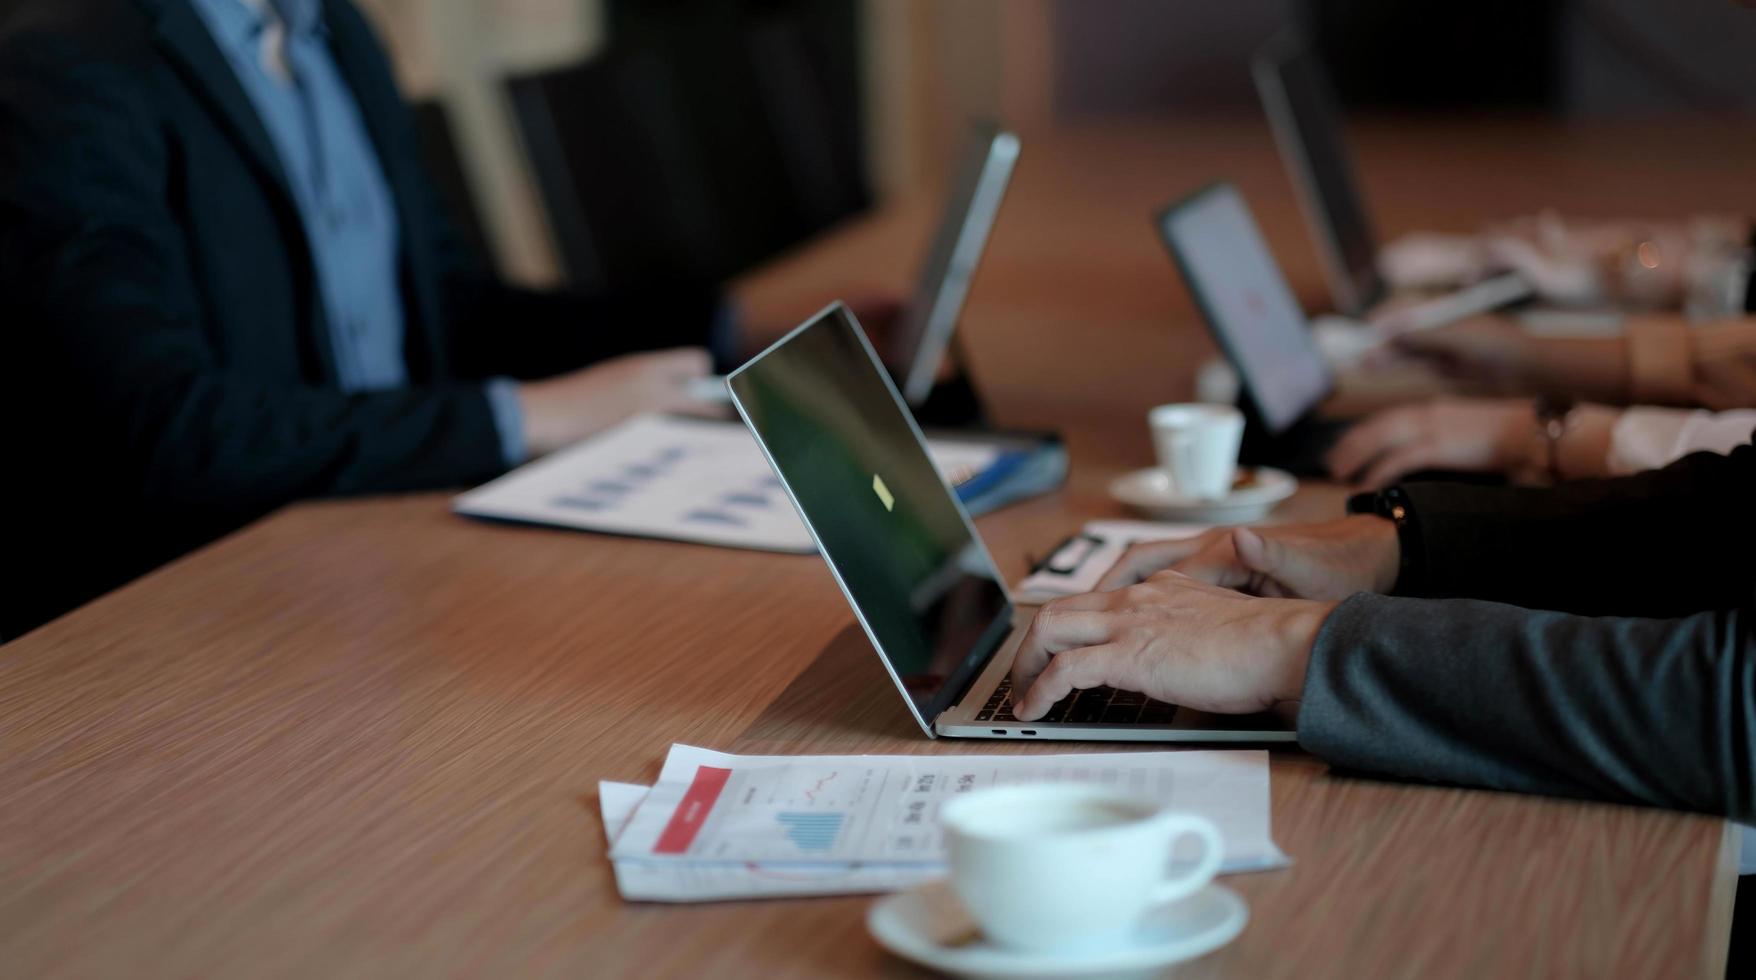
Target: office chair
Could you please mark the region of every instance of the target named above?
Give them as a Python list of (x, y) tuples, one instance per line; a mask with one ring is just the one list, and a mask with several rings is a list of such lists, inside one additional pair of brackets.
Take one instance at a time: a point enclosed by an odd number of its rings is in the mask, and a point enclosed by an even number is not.
[(661, 59), (643, 52), (614, 52), (577, 66), (507, 79), (507, 89), (565, 271), (575, 287), (591, 290), (637, 287), (670, 280), (711, 281), (728, 260), (717, 207), (704, 176), (707, 153), (689, 122), (671, 72)]
[(857, 112), (839, 111), (823, 82), (833, 55), (804, 28), (784, 17), (767, 14), (735, 19), (736, 28), (709, 40), (691, 23), (675, 37), (647, 25), (619, 47), (584, 64), (508, 79), (507, 90), (566, 271), (576, 287), (591, 289), (635, 288), (665, 282), (718, 282), (758, 264), (866, 206), (869, 200), (859, 144)]
[(491, 261), (494, 253), (489, 243), (478, 205), (470, 186), (448, 115), (443, 105), (436, 101), (422, 101), (413, 106), (421, 159), (426, 172), (436, 186), (453, 226), (466, 246), (473, 250), (473, 256), (485, 262)]

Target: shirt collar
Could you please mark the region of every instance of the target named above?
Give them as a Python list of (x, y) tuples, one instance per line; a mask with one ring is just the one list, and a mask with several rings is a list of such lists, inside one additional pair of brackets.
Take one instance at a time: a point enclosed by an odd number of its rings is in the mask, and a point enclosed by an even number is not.
[(221, 44), (242, 50), (260, 38), (270, 9), (280, 12), (294, 38), (322, 32), (324, 28), (322, 0), (191, 0)]
[(223, 0), (222, 5), (242, 8), (246, 16), (245, 22), (252, 32), (260, 31), (270, 11), (277, 13), (286, 25), (291, 37), (308, 36), (320, 31), (323, 25), (322, 12), (322, 0)]
[(222, 48), (230, 50), (243, 50), (249, 41), (260, 30), (260, 18), (257, 13), (247, 8), (241, 0), (192, 0), (192, 5)]

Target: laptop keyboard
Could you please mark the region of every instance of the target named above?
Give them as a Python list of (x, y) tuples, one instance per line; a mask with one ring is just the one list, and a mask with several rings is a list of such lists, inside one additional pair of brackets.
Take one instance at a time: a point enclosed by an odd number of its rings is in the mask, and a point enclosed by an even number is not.
[[(1177, 709), (1175, 705), (1149, 698), (1141, 694), (1104, 687), (1076, 690), (1052, 707), (1046, 715), (1037, 721), (1083, 724), (1167, 724), (1172, 722)], [(1002, 680), (976, 716), (976, 721), (1018, 722), (1012, 711), (1011, 681), (1009, 677)]]

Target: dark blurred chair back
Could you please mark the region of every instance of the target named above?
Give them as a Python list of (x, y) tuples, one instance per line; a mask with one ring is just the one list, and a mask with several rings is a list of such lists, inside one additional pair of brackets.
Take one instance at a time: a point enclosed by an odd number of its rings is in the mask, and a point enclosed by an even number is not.
[(773, 129), (799, 222), (812, 233), (871, 204), (859, 136), (858, 105), (848, 106), (828, 94), (834, 90), (833, 71), (822, 62), (823, 48), (809, 37), (803, 24), (780, 20), (752, 28), (745, 36), (745, 52), (754, 70), (761, 100)]
[(468, 247), (483, 261), (492, 261), (493, 252), (486, 236), (482, 217), (465, 172), (455, 136), (445, 109), (438, 102), (426, 101), (413, 105), (422, 161), (427, 173), (436, 186), (455, 229)]
[(662, 60), (644, 53), (616, 52), (581, 66), (510, 79), (507, 88), (564, 268), (574, 285), (589, 290), (678, 278), (706, 280), (724, 252), (709, 190), (698, 165), (704, 152), (687, 123), (674, 79)]
[(861, 156), (857, 102), (851, 111), (836, 81), (857, 71), (850, 35), (846, 48), (784, 11), (765, 7), (759, 15), (721, 14), (709, 20), (676, 17), (684, 32), (673, 34), (650, 22), (612, 33), (620, 45), (585, 64), (507, 80), (510, 97), (564, 266), (575, 286), (587, 289), (620, 289), (670, 282), (718, 282), (754, 266), (870, 203)]

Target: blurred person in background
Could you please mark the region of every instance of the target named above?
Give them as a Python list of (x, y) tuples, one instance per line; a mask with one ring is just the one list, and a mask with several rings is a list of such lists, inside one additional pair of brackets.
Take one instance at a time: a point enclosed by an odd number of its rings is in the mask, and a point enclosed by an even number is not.
[[(1699, 219), (1688, 226), (1608, 224), (1567, 227), (1548, 215), (1511, 230), (1493, 231), (1456, 248), (1482, 267), (1515, 268), (1533, 283), (1542, 299), (1562, 305), (1683, 311), (1630, 314), (1616, 336), (1553, 336), (1532, 333), (1510, 316), (1484, 316), (1450, 326), (1401, 334), (1393, 341), (1395, 349), (1478, 386), (1540, 398), (1451, 398), (1385, 409), (1349, 431), (1328, 458), (1332, 476), (1376, 488), (1423, 469), (1502, 473), (1522, 482), (1625, 474), (1656, 468), (1697, 450), (1724, 452), (1749, 440), (1756, 418), (1756, 318), (1737, 314), (1756, 309), (1756, 263), (1752, 263), (1747, 224), (1725, 219)], [(1441, 254), (1443, 250), (1417, 241), (1401, 260), (1404, 278), (1414, 275), (1417, 253)], [(1666, 406), (1700, 406), (1695, 412)]]
[(1402, 334), (1393, 341), (1400, 352), (1435, 363), (1443, 372), (1511, 393), (1549, 393), (1619, 404), (1681, 405), (1718, 409), (1756, 407), (1756, 317), (1726, 316), (1695, 324), (1680, 314), (1651, 314), (1627, 317), (1619, 336), (1559, 336), (1534, 334), (1515, 321), (1501, 316), (1479, 317), (1445, 327)]
[(1744, 218), (1704, 214), (1685, 221), (1569, 221), (1551, 210), (1491, 227), (1475, 234), (1413, 233), (1387, 245), (1379, 258), (1385, 280), (1407, 289), (1444, 288), (1479, 280), (1498, 272), (1515, 272), (1529, 284), (1538, 299), (1553, 307), (1642, 311), (1685, 311), (1700, 319), (1750, 309), (1751, 250), (1756, 247), (1756, 226)]
[(1414, 473), (1431, 470), (1501, 474), (1516, 483), (1538, 484), (1585, 478), (1627, 475), (1663, 467), (1695, 451), (1725, 453), (1750, 441), (1756, 429), (1756, 408), (1718, 412), (1646, 406), (1623, 408), (1550, 399), (1443, 398), (1385, 409), (1349, 428), (1329, 453), (1326, 463), (1336, 479), (1366, 488), (1384, 488)]
[(0, 295), (9, 346), (4, 362), (7, 553), (15, 573), (0, 599), (0, 639), (8, 638), (288, 502), (318, 496), (471, 485), (642, 411), (718, 412), (690, 396), (687, 383), (711, 372), (710, 346), (728, 363), (736, 340), (716, 290), (687, 283), (638, 295), (580, 296), (517, 290), (478, 265), (455, 236), (419, 160), (412, 116), (396, 88), (384, 50), (361, 14), (348, 0), (23, 0), (0, 20)]

